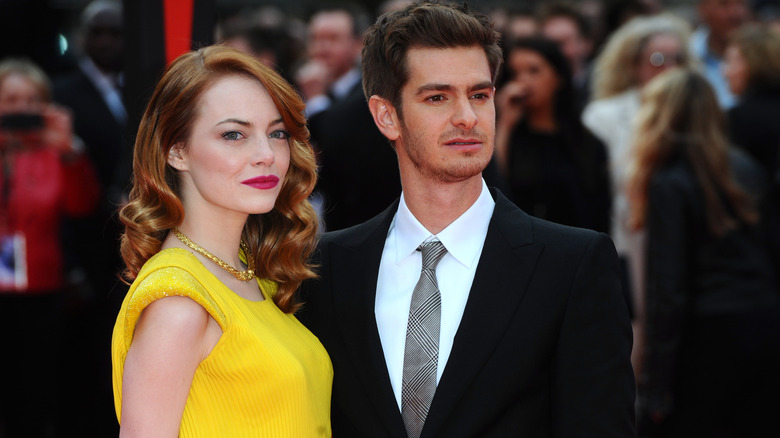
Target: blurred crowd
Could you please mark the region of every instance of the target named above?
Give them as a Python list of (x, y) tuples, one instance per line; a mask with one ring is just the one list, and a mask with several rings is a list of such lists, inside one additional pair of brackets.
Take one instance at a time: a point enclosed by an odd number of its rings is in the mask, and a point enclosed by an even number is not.
[[(694, 0), (669, 4), (661, 0), (531, 0), (492, 5), (488, 11), (503, 36), (504, 60), (496, 85), (496, 141), (494, 158), (483, 175), (488, 185), (497, 187), (527, 213), (560, 223), (609, 233), (622, 260), (624, 292), (634, 321), (633, 362), (638, 383), (637, 422), (640, 437), (711, 437), (780, 436), (780, 310), (780, 153), (780, 0)], [(123, 103), (123, 25), (121, 1), (95, 0), (80, 13), (68, 68), (15, 55), (0, 60), (0, 350), (0, 438), (117, 435), (110, 385), (109, 341), (116, 311), (127, 287), (119, 279), (117, 207), (124, 201), (128, 187), (133, 126)], [(302, 95), (320, 168), (315, 198), (324, 229), (337, 231), (375, 216), (399, 196), (401, 190), (394, 150), (375, 126), (363, 93), (359, 63), (363, 33), (378, 15), (408, 2), (393, 0), (374, 8), (341, 1), (300, 14), (269, 5), (220, 11), (213, 40), (249, 53), (278, 70)]]

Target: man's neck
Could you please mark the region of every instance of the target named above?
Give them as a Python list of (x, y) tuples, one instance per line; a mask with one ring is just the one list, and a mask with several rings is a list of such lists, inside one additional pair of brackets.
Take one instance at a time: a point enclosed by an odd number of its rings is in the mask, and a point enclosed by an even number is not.
[(482, 189), (482, 175), (478, 174), (466, 180), (455, 183), (439, 183), (407, 181), (402, 180), (404, 197), (409, 210), (422, 225), (432, 234), (438, 234), (468, 210), (480, 196)]

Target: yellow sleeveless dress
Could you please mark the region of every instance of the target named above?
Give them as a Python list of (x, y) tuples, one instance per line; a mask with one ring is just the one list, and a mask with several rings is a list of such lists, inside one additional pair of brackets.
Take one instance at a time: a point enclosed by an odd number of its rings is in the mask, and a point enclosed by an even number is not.
[(123, 303), (114, 328), (112, 342), (113, 386), (116, 414), (121, 423), (123, 365), (141, 312), (154, 300), (173, 295), (189, 297), (204, 307), (220, 326), (223, 333), (210, 355), (200, 363), (195, 373), (183, 415), (179, 437), (331, 437), (330, 406), (333, 371), (329, 357), (318, 339), (292, 315), (283, 313), (271, 299), (276, 290), (276, 282), (258, 279), (265, 300), (257, 302), (244, 299), (227, 288), (190, 252), (179, 248), (170, 248), (160, 252), (148, 260), (132, 285)]

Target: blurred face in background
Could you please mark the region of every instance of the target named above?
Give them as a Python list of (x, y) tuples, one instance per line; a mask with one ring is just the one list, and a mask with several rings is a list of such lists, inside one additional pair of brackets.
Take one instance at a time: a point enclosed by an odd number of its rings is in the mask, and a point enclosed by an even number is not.
[(575, 75), (579, 73), (583, 67), (590, 53), (590, 43), (580, 32), (576, 22), (571, 18), (564, 16), (556, 16), (549, 19), (542, 25), (542, 34), (546, 37), (556, 42), (568, 60)]
[(354, 25), (351, 15), (345, 11), (327, 11), (316, 14), (311, 20), (309, 27), (308, 45), (307, 50), (310, 58), (323, 63), (329, 71), (333, 79), (340, 77), (354, 67), (361, 48), (360, 40), (353, 34)]
[(84, 41), (84, 50), (93, 62), (102, 70), (106, 72), (120, 72), (122, 68), (123, 37), (122, 32), (122, 15), (117, 9), (106, 8), (96, 13), (89, 21), (86, 26)]
[(555, 97), (560, 85), (560, 79), (554, 69), (543, 56), (532, 50), (521, 48), (512, 51), (509, 57), (508, 66), (512, 74), (512, 81), (523, 87), (525, 96), (522, 100), (522, 104), (525, 109), (531, 111), (554, 105)]
[(640, 53), (636, 63), (637, 81), (640, 86), (643, 86), (656, 76), (665, 71), (678, 66), (684, 61), (684, 49), (681, 43), (676, 36), (668, 34), (655, 34), (657, 35), (651, 36)]
[(35, 83), (25, 76), (18, 73), (11, 73), (0, 82), (0, 114), (11, 113), (27, 113), (40, 112), (44, 104), (40, 91)]
[(729, 45), (725, 51), (723, 73), (729, 84), (730, 91), (736, 95), (742, 95), (745, 91), (747, 87), (749, 72), (747, 63), (740, 49), (734, 45)]
[(749, 16), (749, 8), (747, 0), (701, 0), (698, 9), (702, 20), (710, 30), (712, 36), (717, 39), (721, 40), (726, 38), (730, 33), (748, 20)]

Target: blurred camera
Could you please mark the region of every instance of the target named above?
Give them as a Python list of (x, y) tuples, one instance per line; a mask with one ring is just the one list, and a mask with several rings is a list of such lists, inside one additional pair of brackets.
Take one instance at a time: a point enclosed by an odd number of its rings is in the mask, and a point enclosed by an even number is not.
[(34, 131), (42, 129), (44, 125), (44, 120), (42, 114), (26, 113), (13, 113), (11, 114), (5, 114), (0, 117), (0, 130), (11, 131)]

